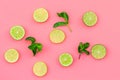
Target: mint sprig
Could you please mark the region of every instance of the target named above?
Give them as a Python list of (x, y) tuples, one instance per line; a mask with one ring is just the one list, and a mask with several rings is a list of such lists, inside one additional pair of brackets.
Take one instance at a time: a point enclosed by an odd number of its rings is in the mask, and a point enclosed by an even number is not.
[(79, 58), (80, 59), (82, 53), (84, 53), (88, 55), (91, 53), (86, 49), (91, 45), (87, 42), (85, 43), (80, 42), (79, 46), (78, 46)]
[(69, 24), (69, 17), (67, 13), (65, 12), (60, 12), (62, 13), (57, 13), (58, 16), (64, 19), (64, 21), (62, 22), (56, 22), (53, 27), (54, 28), (56, 28), (62, 26), (67, 26), (72, 33), (71, 27), (70, 29)]
[(42, 45), (41, 43), (36, 43), (36, 39), (33, 37), (28, 37), (25, 39), (31, 41), (31, 45), (27, 47), (31, 50), (32, 50), (34, 56), (39, 52), (41, 51), (43, 46)]

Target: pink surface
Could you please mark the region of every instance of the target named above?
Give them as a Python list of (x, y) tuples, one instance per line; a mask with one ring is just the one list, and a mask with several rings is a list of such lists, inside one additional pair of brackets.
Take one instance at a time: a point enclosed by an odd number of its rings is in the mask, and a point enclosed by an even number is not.
[[(120, 5), (120, 1), (118, 0), (1, 0), (0, 3), (0, 46), (0, 80), (89, 80), (120, 80), (120, 54), (119, 50), (120, 46), (120, 40), (119, 36), (120, 32), (120, 8), (119, 10)], [(61, 29), (65, 32), (67, 37), (65, 41), (61, 44), (52, 44), (49, 40), (49, 32), (53, 29), (52, 27), (55, 22), (60, 20), (61, 19), (57, 17), (56, 12), (67, 11), (70, 17), (70, 25), (73, 31), (73, 33), (69, 32), (68, 28), (64, 27), (58, 28)], [(96, 60), (91, 57), (93, 56), (87, 56), (84, 54), (82, 55), (80, 60), (78, 60), (78, 55), (77, 48), (80, 41), (85, 42), (87, 41), (90, 42), (92, 46), (99, 43), (104, 44), (107, 48), (107, 55), (104, 59), (100, 60)], [(84, 25), (81, 20), (82, 14), (88, 10), (92, 10), (96, 12), (99, 18), (98, 24), (95, 27), (89, 28)], [(28, 36), (34, 36), (37, 40), (37, 42), (41, 42), (44, 46), (43, 51), (34, 57), (33, 57), (32, 53), (27, 47), (30, 43), (24, 40)], [(37, 23), (33, 20), (32, 15), (34, 9), (42, 7), (46, 8), (49, 12), (50, 17), (46, 23)], [(12, 25), (19, 25), (19, 24), (24, 26), (26, 33), (25, 38), (20, 41), (16, 41), (11, 38), (9, 34), (9, 29), (10, 29)], [(48, 67), (48, 73), (46, 76), (42, 77), (36, 77), (32, 72), (32, 68), (33, 64), (37, 61), (43, 61), (47, 63)], [(18, 62), (14, 64), (10, 64), (5, 61), (3, 56), (5, 51), (10, 48), (14, 48), (17, 49), (20, 53), (20, 58)], [(69, 52), (73, 55), (74, 59), (74, 61), (73, 65), (67, 68), (62, 67), (58, 62), (58, 56), (63, 52)]]

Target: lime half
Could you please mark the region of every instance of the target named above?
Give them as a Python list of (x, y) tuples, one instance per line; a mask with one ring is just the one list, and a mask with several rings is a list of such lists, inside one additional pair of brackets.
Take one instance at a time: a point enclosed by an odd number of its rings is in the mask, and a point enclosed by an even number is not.
[(97, 15), (93, 12), (91, 11), (87, 11), (89, 12), (84, 13), (83, 18), (82, 18), (85, 25), (90, 26), (90, 27), (95, 25), (97, 22)]
[(97, 44), (93, 46), (92, 49), (92, 56), (96, 59), (101, 59), (105, 57), (106, 53), (106, 49), (103, 45), (99, 44)]
[(55, 29), (51, 31), (50, 34), (50, 38), (51, 42), (55, 43), (59, 43), (63, 42), (65, 38), (65, 33), (61, 30)]
[(48, 18), (48, 11), (46, 9), (42, 8), (39, 8), (35, 10), (33, 14), (33, 17), (36, 22), (45, 22)]
[(47, 65), (43, 62), (36, 62), (33, 67), (33, 72), (36, 76), (40, 76), (40, 77), (44, 76), (47, 72)]
[(13, 49), (10, 49), (6, 51), (4, 55), (5, 60), (10, 63), (14, 63), (18, 60), (19, 56), (19, 52), (18, 54), (17, 50)]
[(20, 40), (24, 37), (25, 33), (25, 31), (23, 27), (21, 26), (13, 26), (10, 30), (10, 34), (12, 38), (16, 40)]
[(73, 62), (73, 58), (71, 54), (67, 53), (64, 53), (59, 56), (59, 61), (62, 66), (66, 66), (66, 67), (71, 65)]

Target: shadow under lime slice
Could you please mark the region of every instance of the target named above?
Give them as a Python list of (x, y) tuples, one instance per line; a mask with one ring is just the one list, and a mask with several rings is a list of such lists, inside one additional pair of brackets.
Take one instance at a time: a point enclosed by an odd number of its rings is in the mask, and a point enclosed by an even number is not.
[(89, 11), (85, 13), (84, 13), (82, 18), (85, 25), (90, 26), (90, 27), (95, 25), (97, 23), (97, 19), (98, 19), (96, 14), (94, 12), (90, 11)]
[(71, 65), (73, 62), (73, 58), (71, 54), (67, 53), (64, 53), (59, 56), (59, 61), (62, 66), (66, 66), (66, 67)]
[(19, 56), (19, 52), (18, 54), (17, 50), (13, 49), (10, 49), (6, 51), (4, 55), (5, 60), (10, 63), (14, 63), (18, 60)]
[(47, 65), (43, 62), (36, 62), (33, 67), (33, 72), (36, 76), (40, 76), (40, 77), (44, 76), (47, 72)]
[(21, 26), (13, 26), (10, 30), (10, 34), (12, 38), (16, 40), (20, 40), (24, 37), (25, 33), (25, 31), (23, 27)]
[(50, 38), (51, 42), (55, 43), (59, 43), (63, 42), (65, 38), (65, 33), (61, 30), (55, 29), (51, 31), (50, 34)]
[(96, 59), (101, 59), (105, 57), (106, 53), (106, 49), (103, 45), (99, 44), (97, 44), (93, 46), (92, 49), (92, 56)]
[(45, 22), (48, 18), (48, 11), (46, 9), (42, 8), (39, 8), (35, 10), (33, 14), (33, 17), (36, 22)]

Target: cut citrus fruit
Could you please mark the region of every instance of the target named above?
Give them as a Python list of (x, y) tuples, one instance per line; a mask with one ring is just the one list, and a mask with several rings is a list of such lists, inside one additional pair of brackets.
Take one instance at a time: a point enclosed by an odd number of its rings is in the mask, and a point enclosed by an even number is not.
[(89, 12), (84, 13), (83, 18), (82, 18), (85, 25), (90, 26), (90, 27), (95, 25), (97, 22), (97, 15), (93, 12), (91, 11), (87, 11)]
[(64, 53), (59, 56), (59, 61), (62, 66), (66, 66), (66, 67), (71, 65), (73, 62), (73, 58), (71, 54), (67, 53)]
[(106, 49), (103, 45), (99, 44), (97, 44), (93, 46), (92, 49), (92, 56), (96, 59), (101, 59), (105, 57), (106, 53)]
[(33, 17), (36, 22), (45, 22), (48, 18), (48, 11), (46, 9), (42, 8), (39, 8), (35, 10), (33, 14)]
[(16, 40), (20, 40), (24, 37), (25, 33), (25, 31), (23, 27), (21, 26), (13, 26), (10, 30), (10, 34), (12, 38)]
[(10, 63), (14, 63), (18, 60), (19, 56), (19, 52), (18, 54), (17, 50), (13, 49), (10, 49), (6, 51), (4, 55), (5, 60)]
[(33, 67), (33, 72), (36, 76), (40, 76), (40, 77), (44, 76), (47, 72), (47, 65), (43, 62), (36, 62)]
[(50, 38), (51, 42), (56, 43), (60, 43), (64, 41), (65, 37), (65, 35), (63, 31), (61, 30), (55, 29), (51, 31), (50, 34)]

